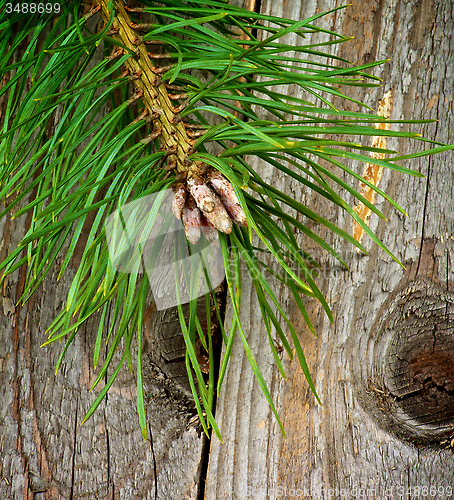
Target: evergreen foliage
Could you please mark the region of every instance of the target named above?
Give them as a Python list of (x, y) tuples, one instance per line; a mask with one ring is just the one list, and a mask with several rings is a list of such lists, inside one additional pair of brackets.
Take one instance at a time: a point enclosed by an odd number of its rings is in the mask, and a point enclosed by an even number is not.
[[(263, 273), (270, 270), (263, 257), (273, 256), (281, 271), (271, 273), (289, 289), (310, 329), (314, 332), (300, 295), (318, 299), (332, 322), (331, 310), (309, 271), (317, 263), (297, 245), (296, 231), (304, 234), (345, 265), (341, 255), (303, 222), (309, 220), (326, 227), (365, 253), (364, 247), (353, 237), (290, 196), (265, 182), (247, 160), (255, 156), (300, 184), (301, 189), (311, 190), (348, 213), (385, 252), (390, 253), (341, 195), (347, 191), (379, 217), (385, 216), (353, 187), (361, 180), (404, 214), (404, 210), (381, 190), (348, 168), (342, 160), (360, 160), (411, 175), (422, 175), (401, 165), (412, 156), (351, 142), (337, 137), (379, 136), (402, 137), (423, 140), (417, 133), (376, 129), (373, 125), (386, 119), (368, 112), (341, 111), (330, 104), (333, 97), (352, 101), (347, 92), (351, 86), (372, 87), (379, 85), (377, 78), (366, 72), (384, 61), (356, 66), (325, 51), (328, 46), (349, 41), (345, 37), (317, 26), (318, 19), (338, 9), (299, 21), (268, 16), (238, 8), (222, 0), (144, 0), (141, 9), (125, 8), (122, 0), (98, 0), (85, 15), (80, 1), (66, 4), (59, 15), (7, 16), (5, 9), (0, 15), (0, 72), (3, 84), (0, 94), (4, 109), (0, 133), (0, 196), (7, 204), (0, 217), (18, 218), (31, 212), (31, 224), (19, 246), (0, 264), (4, 279), (21, 266), (27, 265), (27, 276), (21, 303), (27, 302), (65, 249), (59, 265), (59, 277), (67, 270), (84, 229), (90, 224), (82, 258), (66, 299), (65, 307), (49, 326), (47, 343), (65, 341), (56, 370), (82, 324), (97, 311), (101, 314), (92, 360), (97, 368), (103, 342), (110, 346), (93, 388), (108, 375), (108, 381), (85, 418), (91, 415), (105, 395), (125, 361), (133, 371), (131, 344), (138, 343), (137, 388), (139, 421), (145, 437), (146, 429), (141, 367), (144, 308), (150, 285), (144, 273), (119, 273), (109, 259), (104, 222), (117, 208), (180, 183), (189, 192), (191, 179), (208, 186), (208, 174), (221, 173), (238, 218), (227, 209), (230, 226), (217, 226), (234, 318), (228, 329), (216, 308), (225, 346), (216, 387), (211, 336), (202, 333), (196, 311), (197, 300), (191, 301), (189, 318), (185, 318), (179, 305), (181, 327), (186, 344), (188, 372), (202, 426), (220, 435), (212, 411), (214, 393), (220, 390), (234, 340), (238, 334), (255, 375), (280, 424), (269, 391), (247, 341), (247, 326), (240, 323), (241, 285), (239, 258), (244, 262), (255, 288), (274, 357), (282, 376), (286, 374), (272, 339), (274, 329), (289, 357), (294, 348), (311, 390), (318, 400), (296, 331)], [(208, 383), (204, 379), (194, 348), (196, 337), (205, 345), (210, 361)], [(290, 96), (281, 90), (296, 84), (319, 103)], [(210, 196), (204, 212), (198, 199), (192, 213), (210, 221)], [(309, 44), (305, 35), (316, 32), (326, 33), (326, 43)], [(295, 46), (283, 42), (284, 35), (295, 33), (301, 41)], [(121, 348), (121, 361), (111, 370), (112, 355)], [(437, 144), (424, 155), (446, 150), (449, 146)], [(347, 172), (353, 181), (348, 185), (335, 172)], [(370, 151), (387, 155), (385, 159), (370, 158)], [(210, 300), (207, 296), (207, 318), (210, 325)], [(108, 309), (112, 310), (111, 326), (107, 325)], [(226, 208), (229, 200), (220, 198)]]

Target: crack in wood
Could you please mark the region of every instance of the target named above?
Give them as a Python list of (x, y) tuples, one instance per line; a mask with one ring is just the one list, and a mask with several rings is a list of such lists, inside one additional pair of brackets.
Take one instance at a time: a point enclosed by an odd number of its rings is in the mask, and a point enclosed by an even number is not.
[(109, 432), (107, 424), (107, 418), (105, 423), (106, 427), (105, 433), (106, 435), (107, 461), (107, 472), (108, 484), (112, 484), (112, 490), (114, 482), (111, 476), (111, 456), (110, 458), (111, 452), (110, 441), (109, 436)]
[[(391, 393), (397, 401), (401, 401), (406, 399), (413, 398), (414, 396), (421, 395), (424, 399), (424, 392), (428, 391), (432, 388), (434, 388), (441, 392), (446, 392), (449, 396), (454, 397), (454, 390), (448, 390), (445, 385), (440, 385), (435, 382), (431, 377), (427, 377), (423, 382), (423, 386), (422, 388), (405, 394), (400, 396), (397, 396)], [(454, 407), (453, 410), (454, 412)]]
[(154, 488), (155, 500), (159, 499), (158, 498), (158, 479), (157, 468), (156, 459), (153, 440), (153, 436), (151, 426), (148, 422), (148, 434), (149, 438), (150, 448), (152, 455), (153, 464), (154, 482)]

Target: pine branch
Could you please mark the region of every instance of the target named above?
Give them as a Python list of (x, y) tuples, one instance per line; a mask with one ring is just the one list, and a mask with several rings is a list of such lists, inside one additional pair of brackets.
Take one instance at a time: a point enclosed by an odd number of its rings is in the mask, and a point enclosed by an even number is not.
[[(371, 148), (337, 136), (402, 137), (427, 141), (414, 132), (391, 131), (384, 117), (334, 109), (326, 95), (361, 104), (339, 90), (349, 86), (375, 87), (377, 78), (365, 72), (382, 62), (356, 66), (322, 50), (323, 46), (346, 42), (347, 38), (314, 25), (326, 12), (298, 21), (263, 15), (217, 1), (149, 0), (146, 7), (128, 10), (122, 0), (92, 0), (93, 9), (78, 20), (67, 7), (43, 39), (41, 48), (36, 45), (50, 21), (41, 17), (35, 27), (27, 17), (20, 20), (20, 29), (0, 13), (6, 41), (0, 45), (0, 78), (5, 82), (0, 97), (7, 100), (0, 132), (0, 195), (8, 204), (1, 217), (17, 209), (12, 218), (31, 212), (31, 227), (21, 242), (0, 265), (4, 279), (24, 264), (29, 266), (21, 302), (25, 302), (34, 293), (69, 240), (59, 274), (64, 273), (72, 259), (89, 214), (93, 215), (79, 266), (68, 293), (65, 307), (49, 327), (47, 344), (65, 339), (57, 369), (81, 325), (94, 313), (102, 311), (93, 356), (94, 367), (98, 365), (103, 340), (110, 349), (93, 387), (105, 378), (117, 349), (125, 345), (121, 359), (84, 420), (96, 410), (126, 360), (132, 370), (130, 347), (136, 332), (139, 344), (137, 365), (138, 411), (142, 432), (146, 435), (141, 356), (144, 310), (150, 283), (136, 268), (119, 269), (110, 257), (105, 226), (111, 216), (131, 212), (137, 216), (130, 228), (132, 237), (120, 250), (131, 250), (129, 242), (148, 236), (157, 216), (159, 202), (150, 208), (148, 194), (162, 201), (166, 189), (173, 184), (172, 213), (183, 222), (186, 234), (175, 246), (176, 253), (198, 243), (219, 243), (234, 317), (228, 333), (215, 306), (225, 347), (217, 389), (214, 385), (212, 339), (201, 331), (196, 299), (191, 300), (189, 321), (178, 304), (179, 318), (187, 350), (188, 375), (203, 429), (207, 432), (210, 425), (220, 437), (212, 411), (215, 389), (219, 392), (237, 331), (255, 376), (282, 428), (266, 384), (249, 346), (244, 326), (240, 322), (241, 276), (244, 271), (252, 280), (279, 373), (286, 376), (272, 337), (277, 334), (290, 358), (294, 350), (314, 396), (318, 399), (297, 334), (264, 273), (268, 273), (287, 286), (309, 328), (315, 333), (300, 294), (319, 301), (331, 322), (332, 314), (309, 269), (318, 264), (299, 246), (295, 231), (310, 239), (344, 265), (343, 257), (307, 225), (307, 220), (328, 229), (364, 252), (364, 247), (349, 234), (286, 193), (268, 184), (246, 159), (249, 154), (348, 213), (381, 249), (397, 260), (370, 229), (367, 223), (341, 196), (346, 191), (370, 212), (384, 219), (366, 188), (382, 196), (402, 213), (406, 212), (368, 177), (357, 174), (341, 161), (354, 160), (412, 175), (419, 174), (395, 162), (452, 149), (452, 145), (403, 156), (385, 148), (385, 141), (375, 141)], [(207, 387), (194, 349), (197, 337), (208, 353), (210, 375)], [(95, 35), (84, 24), (100, 8), (105, 26)], [(150, 13), (158, 20), (156, 24), (133, 23), (127, 11)], [(296, 85), (320, 104), (286, 94), (280, 88)], [(114, 41), (113, 52), (88, 70), (92, 57)], [(311, 45), (303, 37), (315, 31), (329, 35), (329, 41)], [(338, 168), (366, 187), (360, 191), (335, 174)], [(178, 63), (160, 67), (157, 62), (169, 57), (173, 47)], [(279, 40), (292, 32), (302, 43), (290, 45)], [(211, 141), (220, 147), (220, 154), (210, 154), (204, 146)], [(134, 117), (131, 104), (143, 102), (146, 108)], [(202, 82), (193, 70), (207, 71), (211, 78)], [(154, 128), (144, 139), (141, 128), (147, 121)], [(99, 120), (99, 114), (120, 97), (121, 101)], [(147, 46), (162, 45), (163, 54), (148, 52)], [(107, 328), (106, 311), (113, 305), (112, 325)], [(212, 127), (205, 116), (211, 113), (221, 121)], [(181, 276), (175, 273), (175, 286), (178, 299)], [(135, 92), (128, 96), (129, 81), (134, 82)], [(277, 272), (265, 257), (278, 266)], [(16, 57), (19, 46), (25, 52)]]
[[(114, 17), (111, 27), (112, 37), (132, 56), (126, 60), (126, 65), (131, 75), (135, 75), (134, 84), (144, 102), (149, 116), (153, 117), (154, 131), (141, 142), (145, 144), (157, 138), (166, 154), (167, 160), (167, 170), (177, 169), (178, 174), (176, 181), (187, 181), (186, 191), (179, 189), (178, 197), (186, 199), (186, 193), (189, 192), (187, 203), (193, 207), (188, 213), (193, 214), (189, 218), (176, 198), (173, 204), (175, 217), (182, 220), (188, 239), (192, 244), (196, 244), (201, 235), (200, 226), (212, 226), (222, 232), (229, 234), (232, 229), (232, 220), (242, 225), (246, 225), (246, 218), (232, 187), (224, 178), (222, 194), (211, 179), (211, 184), (217, 193), (213, 192), (207, 184), (209, 180), (203, 177), (208, 167), (200, 160), (193, 161), (188, 157), (195, 152), (193, 147), (199, 134), (188, 133), (180, 115), (189, 102), (186, 94), (172, 95), (173, 100), (184, 98), (184, 102), (176, 108), (172, 103), (167, 86), (161, 79), (160, 74), (167, 70), (153, 64), (154, 55), (148, 52), (137, 29), (147, 29), (153, 25), (132, 23), (122, 0), (114, 0)], [(101, 0), (101, 11), (103, 20), (107, 24), (112, 17), (108, 5), (108, 0)]]
[[(112, 38), (119, 42), (119, 46), (125, 47), (131, 56), (125, 63), (131, 75), (137, 75), (134, 84), (143, 95), (143, 99), (149, 116), (156, 117), (153, 121), (154, 127), (153, 138), (158, 137), (161, 144), (161, 149), (168, 153), (168, 163), (175, 163), (176, 169), (182, 178), (186, 178), (189, 168), (196, 172), (201, 168), (201, 162), (192, 162), (187, 158), (192, 152), (192, 147), (195, 141), (188, 137), (185, 127), (180, 117), (181, 108), (177, 108), (173, 105), (165, 83), (161, 80), (159, 68), (153, 62), (140, 35), (137, 30), (138, 26), (132, 22), (122, 0), (114, 0), (114, 17), (112, 25)], [(111, 15), (111, 11), (108, 7), (109, 0), (100, 0), (102, 17), (105, 23), (109, 22)]]

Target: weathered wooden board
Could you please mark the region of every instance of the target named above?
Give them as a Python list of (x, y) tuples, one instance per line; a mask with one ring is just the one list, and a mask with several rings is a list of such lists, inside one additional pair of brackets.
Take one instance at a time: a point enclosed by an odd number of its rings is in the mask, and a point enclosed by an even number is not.
[[(20, 292), (23, 275), (20, 271), (9, 278), (2, 290), (2, 310), (0, 316), (0, 354), (1, 392), (0, 497), (7, 499), (39, 499), (119, 498), (123, 499), (196, 498), (202, 445), (202, 440), (196, 429), (187, 427), (189, 414), (186, 407), (152, 384), (150, 380), (146, 381), (149, 440), (144, 442), (139, 429), (136, 405), (136, 380), (126, 367), (121, 371), (106, 401), (81, 428), (80, 423), (101, 388), (88, 392), (97, 374), (93, 368), (92, 351), (97, 330), (96, 317), (80, 331), (68, 352), (59, 373), (54, 376), (54, 368), (63, 346), (55, 343), (45, 348), (39, 347), (46, 339), (45, 330), (53, 318), (62, 308), (62, 300), (70, 285), (69, 276), (57, 282), (55, 275), (46, 280), (40, 290), (24, 307), (14, 307)], [(16, 243), (24, 224), (15, 224), (14, 228), (7, 222), (3, 228), (3, 248)]]
[[(428, 281), (428, 288), (419, 299), (427, 312), (436, 296), (446, 308), (444, 333), (450, 342), (453, 336), (452, 301), (454, 290), (454, 198), (453, 152), (448, 152), (435, 157), (415, 159), (405, 164), (424, 174), (427, 178), (415, 178), (388, 171), (383, 172), (381, 187), (407, 210), (409, 218), (402, 216), (380, 198), (376, 205), (387, 216), (388, 222), (372, 216), (371, 227), (388, 247), (406, 265), (406, 271), (366, 238), (369, 256), (358, 255), (351, 246), (329, 235), (314, 225), (314, 230), (331, 241), (350, 265), (350, 270), (342, 270), (339, 265), (300, 236), (301, 245), (321, 261), (322, 272), (318, 282), (333, 311), (335, 324), (330, 324), (319, 304), (307, 300), (307, 306), (319, 335), (314, 340), (285, 291), (280, 294), (297, 325), (323, 407), (317, 404), (296, 361), (286, 363), (288, 379), (285, 383), (279, 377), (267, 348), (267, 336), (251, 285), (245, 284), (241, 312), (244, 322), (249, 325), (248, 339), (273, 395), (287, 434), (287, 441), (283, 439), (238, 342), (235, 348), (217, 407), (217, 419), (225, 442), (212, 441), (206, 495), (206, 500), (298, 498), (323, 500), (360, 497), (374, 499), (428, 498), (447, 499), (454, 495), (454, 454), (442, 444), (424, 444), (423, 439), (412, 430), (417, 445), (395, 435), (396, 427), (380, 418), (380, 387), (373, 386), (380, 367), (372, 366), (381, 349), (383, 323), (405, 295), (409, 296), (406, 306), (410, 309), (415, 305), (413, 291)], [(384, 80), (384, 87), (374, 90), (347, 90), (349, 97), (362, 99), (375, 110), (385, 92), (392, 90), (394, 101), (391, 119), (431, 118), (439, 121), (419, 127), (427, 138), (444, 142), (453, 142), (454, 4), (451, 0), (398, 1), (353, 0), (351, 6), (320, 21), (321, 26), (356, 38), (333, 51), (357, 64), (390, 58), (390, 62), (372, 71)], [(292, 1), (267, 0), (262, 2), (262, 11), (299, 20), (329, 9), (338, 4), (327, 1)], [(349, 217), (310, 193), (300, 192), (301, 201), (349, 232), (353, 229)], [(293, 193), (299, 189), (295, 184), (285, 181), (260, 165), (262, 175), (275, 185)], [(389, 141), (388, 146), (404, 153), (420, 151), (422, 146), (416, 142)], [(452, 418), (453, 392), (444, 385)], [(348, 165), (361, 174), (365, 165), (357, 163)], [(453, 351), (446, 351), (452, 364)], [(444, 439), (438, 434), (434, 439), (439, 443)]]
[[(288, 434), (285, 442), (237, 342), (217, 408), (217, 417), (225, 443), (213, 439), (205, 498), (210, 499), (313, 498), (318, 500), (352, 498), (354, 489), (365, 488), (370, 499), (418, 498), (415, 486), (427, 487), (418, 497), (448, 499), (448, 487), (453, 485), (454, 458), (452, 452), (436, 445), (416, 445), (395, 436), (395, 427), (384, 430), (377, 424), (380, 381), (373, 366), (374, 343), (384, 329), (383, 320), (413, 288), (427, 281), (435, 292), (425, 297), (442, 296), (448, 314), (454, 287), (453, 256), (453, 197), (452, 152), (437, 157), (416, 159), (410, 165), (428, 176), (424, 180), (385, 171), (381, 186), (407, 210), (409, 218), (402, 217), (379, 199), (378, 205), (390, 219), (388, 223), (372, 218), (371, 227), (408, 267), (406, 272), (368, 241), (369, 256), (358, 256), (346, 243), (332, 240), (352, 266), (346, 272), (302, 238), (301, 243), (321, 261), (323, 272), (319, 282), (334, 312), (335, 324), (330, 326), (318, 304), (306, 303), (319, 335), (314, 340), (283, 290), (280, 295), (297, 323), (323, 407), (318, 407), (296, 362), (287, 363), (287, 383), (278, 378), (251, 284), (244, 283), (241, 315), (249, 326), (248, 339), (269, 386)], [(0, 497), (7, 499), (197, 498), (203, 459), (201, 436), (187, 426), (188, 408), (149, 379), (147, 409), (152, 442), (142, 442), (135, 407), (135, 377), (124, 370), (102, 408), (82, 428), (78, 424), (97, 395), (88, 391), (95, 377), (90, 356), (97, 328), (95, 319), (82, 330), (67, 355), (62, 371), (56, 376), (52, 373), (62, 346), (38, 347), (45, 339), (45, 328), (61, 308), (71, 275), (58, 282), (51, 275), (39, 294), (23, 308), (15, 307), (24, 275), (16, 272), (2, 290), (2, 307), (0, 311), (0, 363), (2, 407), (0, 415)], [(385, 88), (366, 92), (349, 90), (349, 95), (362, 98), (375, 109), (385, 90), (394, 90), (393, 118), (438, 118), (438, 123), (422, 126), (425, 136), (442, 141), (453, 140), (453, 1), (354, 1), (352, 7), (327, 18), (324, 26), (357, 38), (341, 47), (340, 54), (357, 63), (392, 57), (392, 62), (373, 71), (385, 80)], [(300, 19), (333, 7), (332, 2), (283, 2), (262, 1), (262, 11)], [(304, 191), (300, 199), (349, 231), (351, 220)], [(26, 222), (21, 220), (13, 226), (6, 221), (2, 228), (2, 253), (18, 243)], [(258, 169), (275, 185), (293, 193), (298, 188), (258, 165)], [(420, 150), (419, 144), (388, 142), (403, 152)], [(360, 173), (363, 165), (352, 165)], [(452, 336), (448, 322), (445, 333)]]
[[(44, 500), (109, 499), (138, 499), (197, 498), (200, 480), (203, 440), (197, 428), (187, 426), (193, 412), (184, 397), (174, 397), (153, 376), (152, 370), (144, 370), (147, 414), (149, 428), (147, 443), (142, 439), (136, 407), (136, 374), (130, 374), (126, 366), (122, 369), (106, 400), (83, 426), (79, 424), (102, 388), (102, 383), (92, 392), (89, 392), (108, 351), (102, 353), (98, 370), (93, 369), (93, 353), (99, 318), (95, 317), (79, 331), (57, 375), (53, 373), (64, 344), (39, 347), (47, 340), (46, 329), (62, 309), (80, 257), (79, 246), (67, 273), (57, 282), (59, 259), (55, 270), (45, 280), (32, 299), (23, 306), (16, 306), (23, 287), (25, 268), (8, 277), (0, 292), (0, 397), (2, 402), (0, 410), (0, 498), (7, 500), (26, 499)], [(1, 260), (18, 245), (31, 221), (24, 216), (12, 222), (7, 217), (0, 222), (1, 242), (0, 246)], [(119, 361), (119, 357), (113, 359), (113, 367)]]
[[(61, 310), (80, 256), (72, 264), (70, 271), (60, 281), (56, 280), (58, 269), (46, 279), (35, 295), (25, 306), (15, 307), (21, 294), (25, 269), (14, 273), (6, 282), (2, 289), (0, 313), (0, 395), (3, 402), (0, 412), (0, 497), (6, 499), (64, 500), (89, 499), (195, 499), (203, 494), (202, 480), (208, 449), (198, 427), (190, 422), (194, 409), (187, 397), (189, 391), (184, 360), (184, 344), (175, 308), (160, 312), (155, 310), (151, 295), (146, 314), (146, 341), (144, 347), (144, 381), (149, 432), (147, 443), (142, 440), (136, 408), (136, 378), (124, 366), (108, 395), (91, 419), (80, 428), (80, 422), (102, 388), (102, 383), (92, 392), (88, 392), (98, 372), (93, 369), (92, 354), (98, 325), (96, 317), (80, 330), (73, 344), (68, 350), (60, 372), (55, 377), (54, 369), (63, 345), (40, 346), (47, 338), (45, 331), (52, 320)], [(1, 260), (16, 247), (30, 222), (24, 217), (13, 223), (6, 219), (0, 221), (1, 245)], [(94, 30), (100, 17), (92, 19)]]

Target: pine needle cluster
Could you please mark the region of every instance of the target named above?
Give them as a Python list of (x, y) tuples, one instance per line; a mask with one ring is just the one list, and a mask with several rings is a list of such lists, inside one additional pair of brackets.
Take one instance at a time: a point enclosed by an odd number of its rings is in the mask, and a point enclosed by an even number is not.
[[(346, 37), (317, 26), (318, 19), (338, 9), (299, 21), (264, 15), (233, 6), (222, 0), (144, 0), (140, 8), (127, 7), (122, 0), (94, 0), (91, 6), (69, 1), (58, 15), (6, 16), (5, 9), (0, 15), (0, 73), (3, 84), (0, 95), (4, 110), (0, 133), (0, 196), (7, 204), (0, 217), (32, 214), (25, 237), (0, 265), (4, 280), (22, 265), (28, 268), (21, 304), (28, 300), (58, 261), (60, 277), (67, 270), (84, 230), (89, 226), (80, 264), (70, 287), (63, 310), (49, 326), (47, 343), (65, 340), (57, 370), (77, 332), (93, 313), (101, 314), (92, 360), (97, 368), (102, 344), (110, 346), (93, 388), (108, 375), (108, 380), (84, 419), (93, 414), (125, 362), (134, 370), (130, 346), (137, 343), (137, 399), (140, 424), (145, 437), (146, 429), (142, 376), (142, 352), (145, 303), (151, 288), (145, 272), (120, 272), (109, 257), (105, 221), (122, 207), (173, 188), (172, 210), (177, 219), (182, 219), (190, 246), (218, 239), (234, 318), (228, 329), (214, 301), (224, 343), (218, 383), (215, 378), (212, 339), (200, 327), (196, 299), (191, 299), (189, 319), (179, 310), (189, 377), (203, 429), (220, 433), (213, 416), (214, 394), (220, 390), (234, 340), (239, 336), (255, 376), (281, 426), (271, 396), (247, 340), (247, 326), (240, 321), (241, 287), (240, 259), (253, 282), (277, 367), (285, 377), (283, 365), (272, 339), (275, 333), (290, 358), (294, 349), (310, 387), (318, 400), (298, 336), (263, 271), (271, 270), (265, 261), (272, 255), (279, 269), (271, 274), (287, 286), (310, 329), (314, 331), (301, 296), (318, 299), (332, 322), (331, 310), (309, 271), (317, 263), (298, 245), (296, 233), (305, 235), (346, 266), (340, 254), (303, 222), (307, 221), (326, 227), (365, 253), (365, 248), (349, 234), (289, 195), (264, 181), (249, 161), (253, 156), (347, 212), (386, 253), (391, 254), (341, 195), (347, 192), (381, 219), (385, 216), (354, 187), (360, 180), (404, 214), (404, 210), (383, 191), (347, 167), (345, 160), (358, 160), (412, 175), (422, 175), (402, 166), (402, 161), (422, 154), (401, 156), (396, 151), (361, 145), (338, 137), (382, 136), (421, 139), (419, 134), (373, 127), (386, 119), (368, 112), (341, 111), (331, 104), (332, 98), (354, 101), (347, 93), (351, 86), (375, 87), (379, 79), (366, 72), (383, 61), (357, 66), (327, 52), (328, 46), (349, 41)], [(209, 356), (209, 378), (205, 381), (193, 346), (199, 338)], [(281, 90), (298, 85), (309, 98), (295, 98)], [(308, 43), (308, 33), (326, 34), (326, 43)], [(145, 216), (151, 225), (159, 210), (157, 200)], [(122, 348), (121, 362), (109, 371), (114, 354)], [(300, 40), (294, 47), (283, 40), (291, 33)], [(449, 147), (437, 144), (423, 155), (443, 151)], [(352, 183), (344, 182), (335, 171), (350, 174)], [(207, 323), (210, 316), (210, 297), (207, 293)]]

